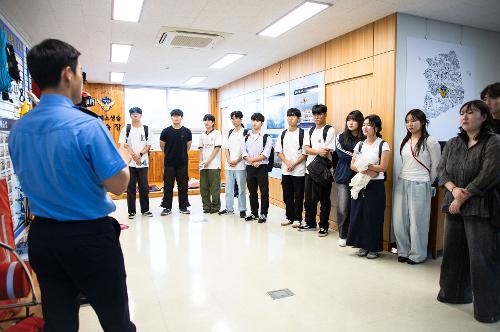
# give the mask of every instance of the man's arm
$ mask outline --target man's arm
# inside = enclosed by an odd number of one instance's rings
[[[166,142],[161,140],[160,141],[160,147],[162,151],[163,153],[165,149],[165,146]]]
[[[122,194],[127,188],[130,178],[128,166],[116,173],[110,178],[103,181],[103,184],[106,190],[116,195]],[[127,165],[129,164],[132,158],[128,151],[124,148],[120,146],[119,152],[122,157]]]

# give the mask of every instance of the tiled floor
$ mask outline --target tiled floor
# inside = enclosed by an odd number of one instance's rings
[[[444,305],[435,300],[438,289],[440,260],[431,260],[423,265],[411,266],[397,262],[395,256],[385,253],[377,261],[355,256],[355,249],[337,247],[337,233],[331,233],[325,238],[319,238],[315,232],[301,233],[289,227],[282,227],[283,210],[271,205],[268,223],[244,222],[236,216],[202,215],[200,196],[190,196],[192,215],[180,215],[176,208],[171,216],[160,217],[159,199],[150,200],[155,218],[138,218],[129,222],[126,218],[126,200],[117,201],[116,219],[131,226],[122,233],[121,240],[127,268],[131,315],[139,331],[154,332],[250,332],[379,331],[427,331],[431,332],[446,331],[459,332],[500,331],[500,323],[489,325],[474,322],[472,315],[472,305]],[[102,331],[94,312],[89,306],[81,309],[80,331],[87,332]],[[273,301],[265,292],[289,287],[295,296]]]

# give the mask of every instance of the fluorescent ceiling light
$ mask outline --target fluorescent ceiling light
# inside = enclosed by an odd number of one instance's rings
[[[277,37],[287,31],[291,29],[324,10],[331,6],[331,4],[311,1],[306,1],[278,20],[257,34],[262,36]]]
[[[207,78],[206,76],[194,76],[184,83],[186,85],[195,85],[199,83]]]
[[[123,72],[110,72],[110,81],[114,83],[119,83],[123,82],[124,77],[125,73]]]
[[[240,54],[234,54],[231,53],[227,54],[222,58],[210,66],[210,68],[215,69],[220,69],[225,67],[241,58],[246,55]]]
[[[114,0],[113,3],[113,17],[112,15],[113,20],[116,20],[132,22],[138,22],[140,17],[143,5],[143,0]]]
[[[128,59],[131,51],[132,45],[118,44],[111,44],[111,62],[117,62],[124,63],[128,62]]]

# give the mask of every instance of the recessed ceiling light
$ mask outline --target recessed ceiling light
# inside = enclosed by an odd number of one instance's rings
[[[231,53],[227,54],[222,58],[210,66],[210,68],[215,69],[220,69],[225,67],[241,58],[246,55],[240,54],[236,54]]]
[[[114,0],[113,3],[113,17],[112,15],[113,20],[116,20],[132,22],[138,22],[141,14],[144,0]]]
[[[333,4],[311,1],[306,1],[278,20],[257,34],[262,36],[277,37],[287,31],[291,29],[324,10],[331,6]]]
[[[123,82],[124,77],[125,73],[123,72],[110,72],[110,81],[114,83],[119,83]]]
[[[131,51],[132,45],[120,44],[112,44],[111,47],[111,62],[117,62],[124,63],[128,62],[128,59]]]
[[[206,76],[194,76],[184,83],[186,85],[195,85],[199,83],[207,78]]]

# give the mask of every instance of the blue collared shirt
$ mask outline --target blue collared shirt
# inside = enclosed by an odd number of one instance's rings
[[[260,155],[263,155],[267,158],[259,162],[259,165],[268,164],[272,146],[272,140],[270,136],[267,137],[266,146],[263,146],[263,139],[264,135],[261,130],[258,134],[254,134],[253,131],[249,131],[247,140],[242,145],[242,157],[256,157]],[[245,161],[246,165],[251,165],[251,163]]]
[[[117,209],[103,186],[103,181],[110,178],[127,166],[121,157],[109,132],[100,119],[93,117],[74,108],[70,98],[56,94],[43,94],[39,104],[29,113],[16,122],[11,131],[9,139],[9,148],[14,170],[19,180],[22,189],[28,198],[28,203],[32,213],[36,216],[55,219],[60,221],[97,219],[105,216]]]

